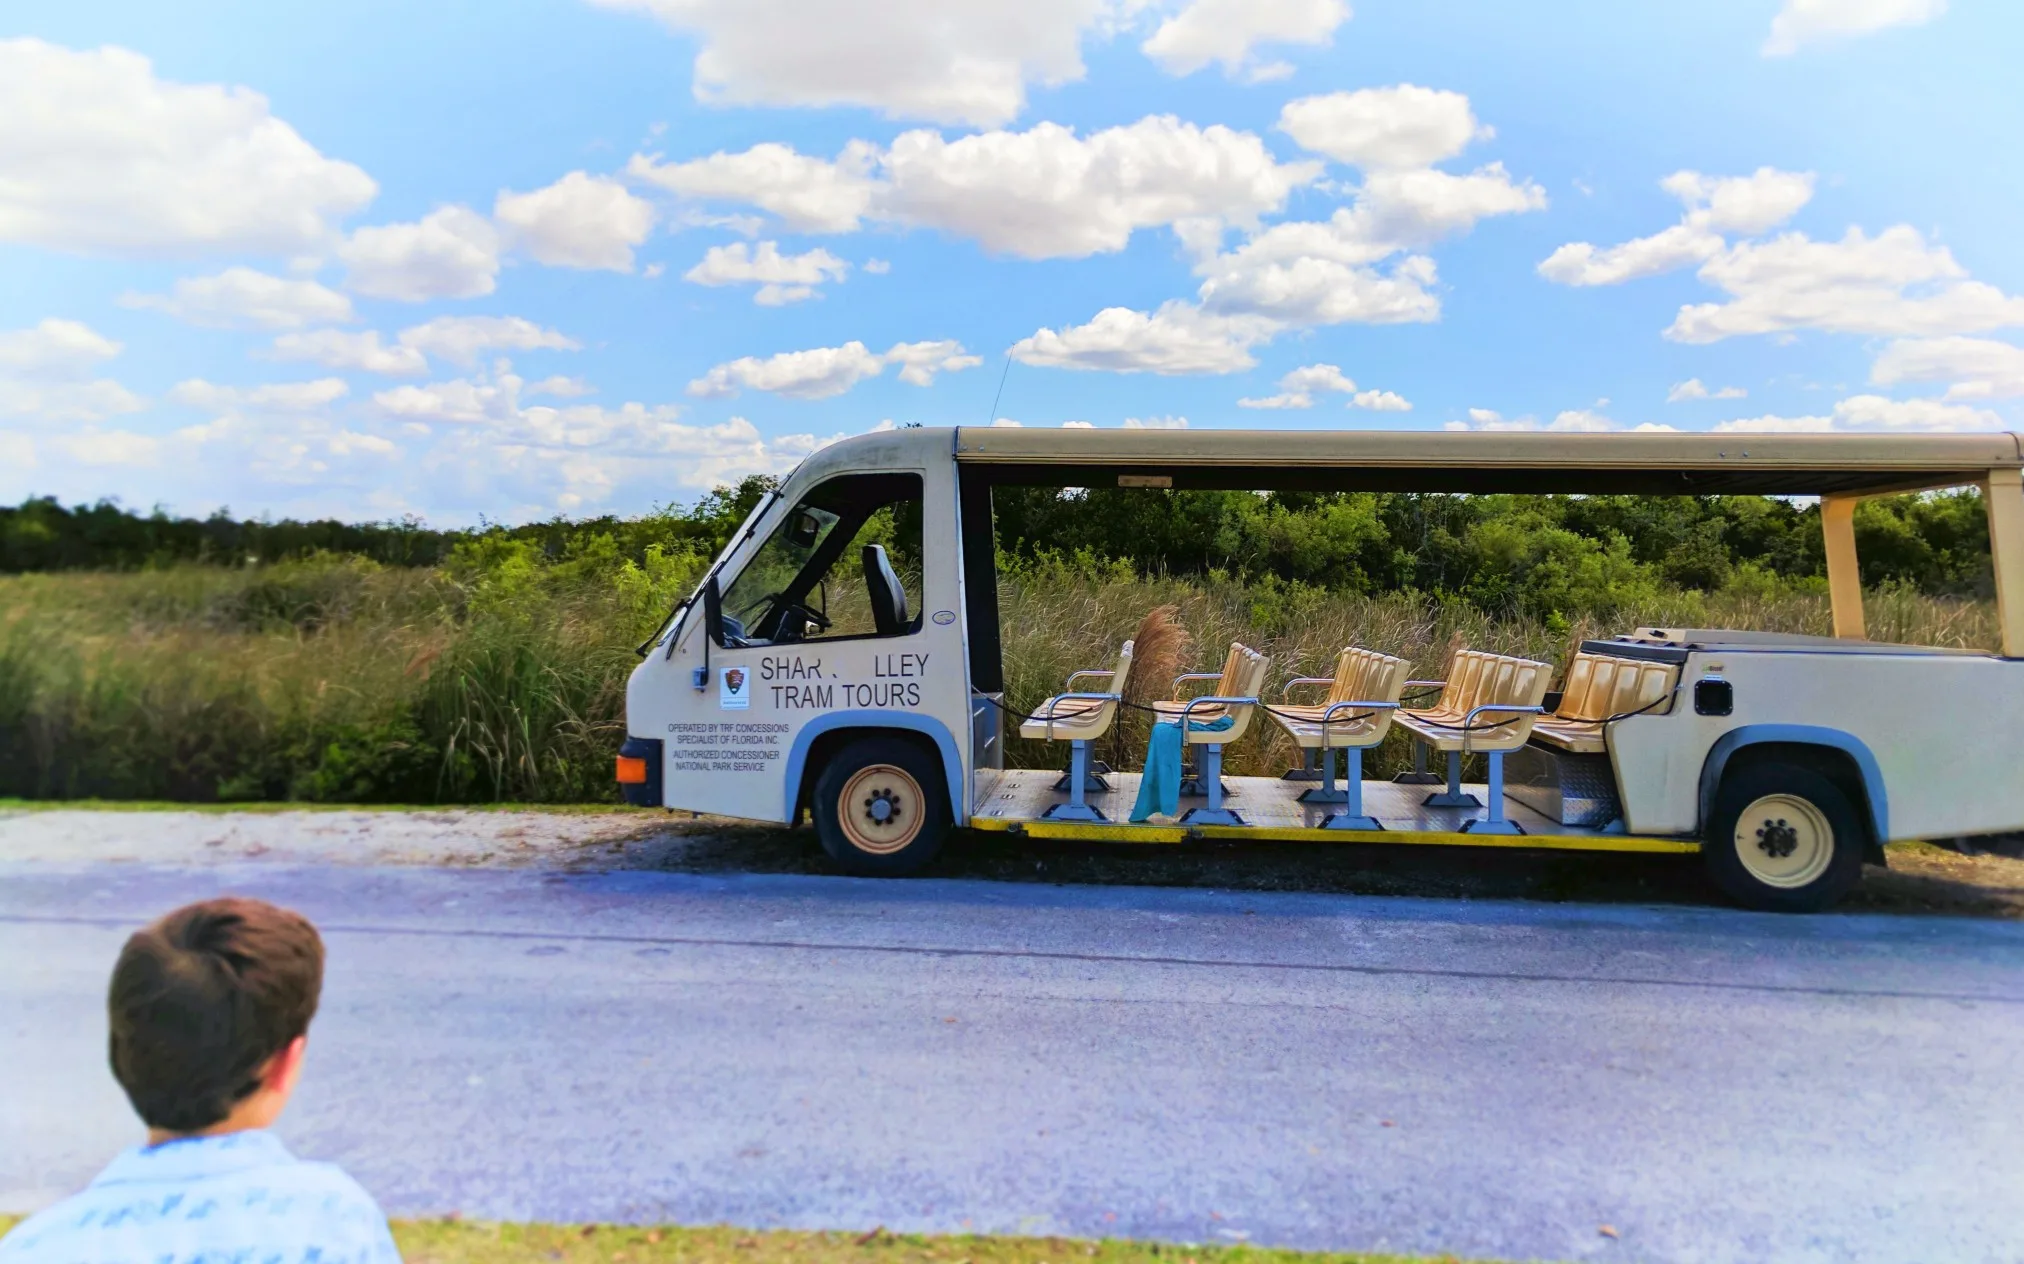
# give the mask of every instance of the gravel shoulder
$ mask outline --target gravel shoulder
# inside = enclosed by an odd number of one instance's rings
[[[832,873],[807,828],[789,829],[679,813],[486,809],[224,810],[0,807],[0,863],[65,866],[120,864],[179,866],[247,863],[528,867],[576,871]],[[958,834],[929,876],[1005,882],[1196,887],[1452,898],[1655,904],[1719,904],[1693,857],[1490,851],[1435,847],[1280,844],[1091,847],[991,834]],[[1960,915],[2024,920],[2024,859],[1910,843],[1890,846],[1888,867],[1871,866],[1841,911]]]

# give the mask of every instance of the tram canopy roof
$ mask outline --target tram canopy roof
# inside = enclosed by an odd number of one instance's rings
[[[1910,435],[1741,433],[1572,433],[1452,431],[1314,431],[967,427],[955,429],[955,456],[969,474],[993,483],[1094,487],[1115,486],[1271,490],[1378,490],[1473,493],[1546,492],[1577,494],[1877,494],[1979,483],[1993,469],[2024,468],[2024,441],[2012,432]]]

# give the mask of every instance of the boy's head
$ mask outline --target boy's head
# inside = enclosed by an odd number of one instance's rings
[[[324,953],[318,931],[302,916],[255,899],[222,898],[195,903],[172,912],[129,938],[114,968],[108,996],[111,1069],[142,1119],[158,1133],[195,1133],[225,1122],[239,1104],[265,1089],[285,1100],[299,1051],[294,1042],[304,1035],[319,1001]],[[272,1076],[277,1058],[288,1063],[286,1076]]]

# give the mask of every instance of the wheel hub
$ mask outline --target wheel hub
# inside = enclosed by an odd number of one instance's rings
[[[901,801],[891,788],[880,787],[864,800],[864,815],[867,820],[877,826],[889,826],[898,823],[902,813]]]
[[[1771,857],[1781,859],[1791,856],[1797,848],[1799,841],[1799,831],[1782,818],[1765,818],[1762,825],[1756,832],[1758,848]]]
[[[1754,800],[1735,819],[1733,839],[1734,855],[1753,879],[1771,888],[1797,889],[1816,881],[1830,867],[1835,851],[1835,833],[1830,821],[1818,806],[1801,794],[1771,793]]]

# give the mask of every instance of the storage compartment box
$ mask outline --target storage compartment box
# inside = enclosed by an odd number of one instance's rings
[[[1601,828],[1620,819],[1622,812],[1608,755],[1566,752],[1529,744],[1508,754],[1505,766],[1506,796],[1566,826]]]

